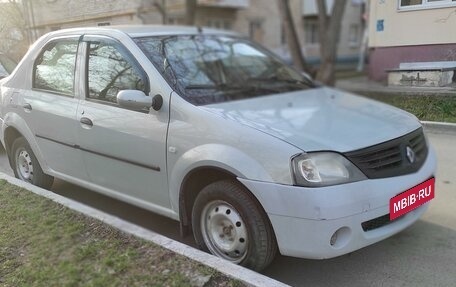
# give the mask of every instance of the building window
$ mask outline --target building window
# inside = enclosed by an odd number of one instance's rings
[[[305,43],[306,44],[315,44],[319,43],[319,31],[318,18],[316,17],[305,17],[304,22]]]
[[[425,9],[435,8],[446,7],[456,6],[456,0],[399,0],[399,9],[404,10]]]
[[[422,4],[423,0],[400,0],[400,3],[401,7],[407,6],[420,5]]]
[[[185,19],[183,17],[179,16],[167,16],[167,24],[170,25],[184,25],[185,23]]]
[[[349,45],[352,46],[357,46],[359,43],[359,36],[360,32],[359,25],[357,24],[351,24],[349,31]]]
[[[101,22],[96,24],[98,25],[96,26],[110,26],[111,25],[110,22]]]
[[[281,44],[283,45],[287,43],[286,41],[287,41],[286,39],[287,35],[286,37],[286,32],[287,32],[284,24],[282,24],[281,27]]]
[[[207,27],[219,29],[230,30],[232,27],[231,21],[224,19],[209,19],[208,21],[207,19],[206,25]]]
[[[261,43],[263,43],[263,38],[264,34],[262,21],[260,20],[252,20],[250,21],[249,22],[249,34],[250,38],[256,42]]]

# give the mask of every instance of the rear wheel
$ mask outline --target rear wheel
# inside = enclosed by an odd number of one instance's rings
[[[275,256],[277,249],[276,240],[269,222],[266,215],[257,202],[242,185],[236,182],[228,180],[224,180],[210,184],[203,189],[197,196],[192,212],[192,222],[194,234],[196,242],[200,248],[217,256],[237,264],[256,270],[262,270],[270,263]]]
[[[17,178],[43,188],[48,189],[52,187],[53,181],[53,177],[45,174],[42,169],[39,163],[25,138],[20,137],[13,141],[11,152],[12,160],[11,162],[14,173]]]

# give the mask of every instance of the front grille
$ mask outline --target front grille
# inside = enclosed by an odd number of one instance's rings
[[[420,128],[404,136],[376,145],[366,148],[346,153],[345,156],[351,161],[369,178],[383,178],[413,173],[419,170],[427,157],[428,149],[422,128]],[[415,155],[415,161],[411,163],[407,156],[407,147],[410,147],[413,151]]]
[[[399,217],[391,221],[390,218],[390,214],[386,214],[386,215],[381,216],[368,221],[363,222],[361,225],[362,225],[362,229],[366,232],[367,231],[373,230],[387,225],[395,221],[400,219],[402,217]]]

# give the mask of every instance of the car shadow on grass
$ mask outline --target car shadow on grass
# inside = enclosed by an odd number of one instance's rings
[[[65,197],[69,198],[125,220],[170,238],[174,239],[191,246],[196,247],[195,243],[192,237],[188,236],[184,238],[180,237],[179,225],[177,221],[171,219],[146,210],[98,193],[72,184],[61,180],[56,179],[51,189],[54,192]]]

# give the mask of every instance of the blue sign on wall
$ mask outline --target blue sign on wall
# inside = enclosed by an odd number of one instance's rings
[[[385,31],[384,30],[384,21],[383,19],[381,20],[377,20],[377,23],[376,28],[377,32]]]

